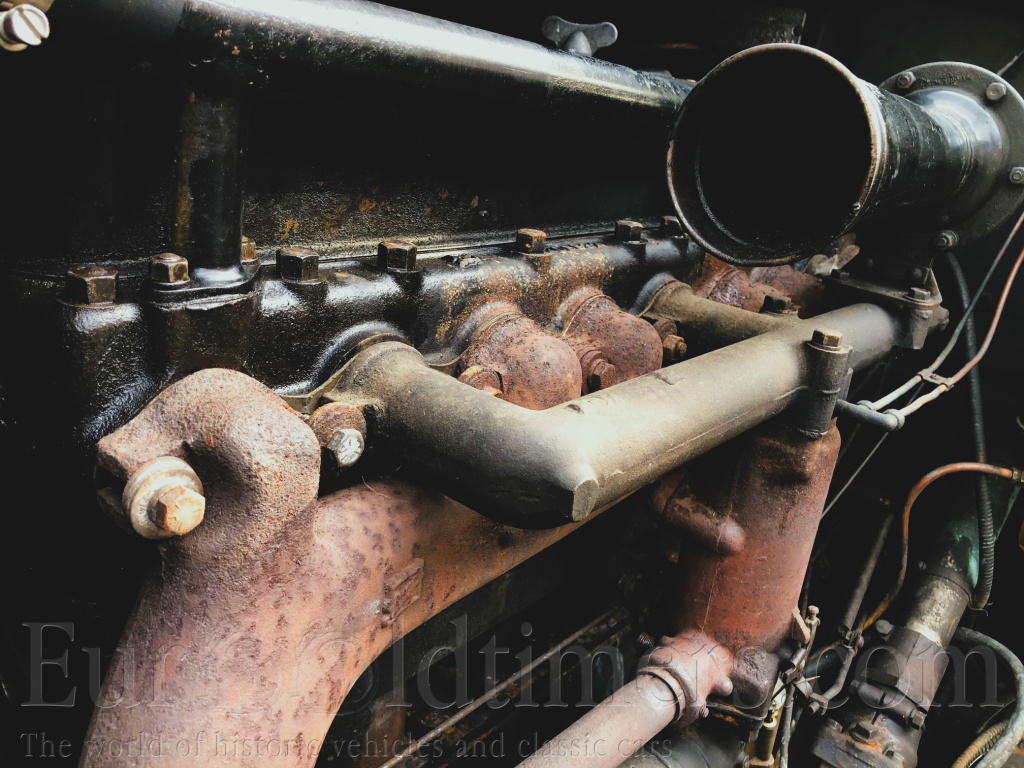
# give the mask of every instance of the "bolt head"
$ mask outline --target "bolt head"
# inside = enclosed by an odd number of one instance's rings
[[[188,262],[185,258],[173,253],[162,253],[151,258],[149,276],[152,281],[164,284],[182,284],[189,282],[189,267]]]
[[[907,297],[915,301],[923,302],[931,298],[931,292],[926,289],[918,287],[913,287],[906,293]]]
[[[1019,185],[1024,184],[1024,167],[1015,167],[1010,170],[1009,178],[1012,184]]]
[[[901,90],[906,90],[912,87],[916,82],[916,75],[911,71],[905,71],[896,76],[895,83],[896,87]]]
[[[959,238],[956,232],[951,230],[942,230],[936,237],[934,243],[936,248],[941,251],[949,250],[956,247],[959,242]]]
[[[281,279],[288,282],[295,282],[308,283],[317,281],[319,274],[319,255],[314,249],[298,246],[290,246],[277,251],[276,258],[278,274]]]
[[[544,231],[537,229],[524,228],[517,231],[516,236],[516,250],[522,253],[543,253],[546,247],[546,234]]]
[[[616,222],[615,226],[614,235],[617,240],[625,242],[634,242],[642,240],[643,226],[641,223],[630,220],[621,220]]]
[[[112,303],[116,297],[117,272],[111,268],[99,265],[83,265],[70,268],[65,276],[65,298],[72,303],[87,305]]]
[[[158,496],[150,507],[149,512],[150,519],[160,528],[176,535],[184,535],[198,526],[205,517],[205,497],[191,489],[178,486],[169,489]]]
[[[1001,100],[1007,95],[1007,89],[1004,83],[998,82],[993,82],[986,87],[985,96],[987,100],[994,102]]]
[[[663,340],[670,334],[676,334],[678,329],[675,321],[663,318],[653,322],[652,326]]]
[[[674,334],[667,334],[663,340],[663,356],[668,364],[679,362],[685,357],[687,350],[687,344],[683,338]]]
[[[874,626],[878,634],[883,637],[887,637],[893,630],[893,625],[888,621],[883,619],[879,619]]]
[[[838,269],[833,269],[831,273],[831,278],[841,282],[846,282],[850,280],[850,276],[848,272]]]
[[[792,310],[793,303],[790,297],[776,294],[769,294],[765,296],[760,312],[767,314],[784,314]]]
[[[384,241],[379,244],[377,262],[379,270],[397,273],[416,272],[417,248],[415,244],[405,241]]]
[[[256,244],[254,240],[246,236],[243,236],[241,242],[241,261],[245,264],[253,264],[257,261],[256,248]]]
[[[675,216],[664,216],[661,220],[660,231],[663,235],[670,236],[679,236],[684,234],[683,226],[679,218]]]
[[[827,330],[817,329],[813,331],[811,341],[817,346],[827,349],[840,349],[842,342],[842,335],[836,332]]]
[[[338,467],[345,468],[352,466],[359,460],[365,448],[365,441],[361,432],[353,428],[343,428],[337,430],[328,442],[326,447],[332,455]]]
[[[598,359],[590,368],[586,378],[588,390],[592,392],[607,388],[614,385],[617,379],[617,372],[615,366],[606,360]]]

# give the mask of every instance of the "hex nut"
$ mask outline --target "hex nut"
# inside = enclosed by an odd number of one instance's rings
[[[683,228],[682,224],[679,218],[675,216],[665,216],[661,218],[660,231],[661,233],[668,236],[680,236],[685,234]]]
[[[241,240],[241,260],[243,264],[253,264],[257,262],[256,248],[256,244],[254,240],[244,235]]]
[[[769,294],[765,296],[760,313],[767,314],[781,315],[792,311],[793,303],[791,298],[787,296],[776,294]]]
[[[1007,89],[1004,83],[996,81],[988,85],[985,91],[985,98],[990,101],[995,102],[1004,98],[1007,94]]]
[[[523,228],[518,230],[516,234],[516,250],[522,253],[543,253],[546,247],[546,233],[538,229]]]
[[[1011,169],[1009,176],[1010,181],[1012,184],[1019,185],[1024,184],[1024,167],[1017,166]]]
[[[615,223],[614,236],[617,240],[625,242],[636,242],[642,240],[643,226],[641,223],[630,220],[620,220]]]
[[[614,365],[605,360],[598,360],[591,366],[586,378],[587,385],[590,392],[598,391],[613,386],[617,380],[617,371]]]
[[[380,270],[395,273],[407,273],[417,271],[417,246],[411,242],[403,241],[382,241],[378,247],[377,265]]]
[[[278,250],[276,256],[278,276],[283,280],[289,282],[309,283],[317,282],[319,275],[319,255],[314,249],[298,246],[290,246]]]
[[[165,531],[180,536],[192,531],[203,521],[205,513],[205,497],[188,487],[176,486],[163,492],[151,502],[147,511],[152,522]]]
[[[813,331],[811,341],[815,345],[827,349],[840,349],[842,342],[842,334],[832,331],[817,329]]]
[[[959,238],[956,232],[952,230],[942,230],[936,237],[934,244],[938,250],[943,251],[955,248],[959,243]]]
[[[912,287],[906,294],[907,297],[915,301],[922,302],[931,298],[931,292],[926,289],[918,287]]]
[[[687,344],[683,338],[674,334],[667,334],[663,340],[663,356],[665,364],[672,364],[683,360],[687,351]]]
[[[70,268],[65,276],[65,299],[72,303],[84,305],[107,304],[114,302],[116,298],[117,271],[108,267],[97,265],[81,265]]]
[[[152,281],[167,285],[177,285],[189,282],[189,267],[187,259],[174,253],[162,253],[152,257],[150,263],[149,276]]]
[[[911,88],[915,84],[917,79],[915,74],[911,71],[905,71],[896,76],[895,83],[896,87],[901,90],[906,90]]]

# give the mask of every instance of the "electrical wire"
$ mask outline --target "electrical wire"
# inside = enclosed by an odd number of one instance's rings
[[[988,728],[970,744],[953,765],[952,768],[969,768],[976,760],[990,752],[994,745],[1007,729],[1010,721],[1003,721]]]
[[[1017,483],[1021,482],[1021,471],[977,462],[959,462],[945,465],[933,470],[920,479],[910,491],[902,512],[900,529],[901,545],[900,568],[896,582],[877,607],[874,612],[861,621],[857,631],[862,632],[872,625],[882,616],[899,594],[905,581],[909,557],[909,528],[910,516],[914,503],[924,490],[937,480],[951,474],[963,472],[979,472],[1011,480]]]

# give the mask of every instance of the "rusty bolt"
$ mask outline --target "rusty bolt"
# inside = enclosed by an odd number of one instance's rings
[[[278,250],[276,256],[278,274],[281,279],[288,282],[301,282],[305,283],[317,281],[319,272],[319,255],[314,249],[298,246],[290,246]]]
[[[875,740],[880,734],[879,730],[872,722],[863,720],[856,723],[850,730],[850,735],[856,740],[865,743]]]
[[[516,234],[516,250],[522,253],[543,253],[546,246],[546,233],[538,229],[523,228],[518,230]]]
[[[478,365],[474,365],[466,369],[458,378],[459,381],[475,388],[489,395],[500,397],[503,393],[500,375],[495,371],[484,368]]]
[[[660,337],[664,340],[668,335],[677,333],[677,326],[676,322],[669,319],[658,319],[652,323],[652,327],[657,331]]]
[[[384,241],[379,244],[378,249],[377,265],[380,270],[384,271],[401,273],[414,272],[417,268],[417,247],[412,243],[405,241]]]
[[[1009,177],[1012,184],[1017,185],[1024,184],[1024,167],[1015,167],[1010,170]]]
[[[911,71],[905,71],[896,76],[895,83],[896,87],[901,90],[906,90],[912,87],[916,81],[916,75]]]
[[[196,491],[186,487],[176,486],[165,491],[154,499],[149,505],[148,514],[153,523],[163,530],[180,536],[192,531],[203,521],[205,512],[205,498]]]
[[[793,302],[790,297],[776,294],[769,294],[765,296],[760,312],[764,314],[782,315],[792,311]]]
[[[684,234],[682,223],[678,217],[674,216],[665,216],[661,218],[660,233],[669,236],[679,236]]]
[[[942,230],[936,237],[934,244],[938,250],[943,251],[954,248],[958,245],[959,239],[957,233],[951,230]]]
[[[83,265],[70,268],[65,276],[65,298],[72,303],[87,305],[96,304],[107,304],[113,302],[116,297],[117,272],[111,268],[99,265]]]
[[[593,392],[608,388],[616,383],[617,373],[615,366],[605,360],[597,360],[586,373],[586,380],[589,391]]]
[[[985,98],[990,101],[995,102],[1004,98],[1007,93],[1007,88],[1002,82],[993,82],[988,85],[985,91]]]
[[[188,261],[183,257],[173,253],[161,253],[151,258],[149,274],[151,281],[164,284],[182,284],[189,281],[189,268]]]
[[[628,242],[634,242],[642,240],[643,226],[638,222],[630,220],[621,220],[616,222],[615,226],[614,235],[617,240]]]
[[[361,408],[347,403],[335,402],[326,404],[315,410],[308,423],[321,445],[331,456],[338,467],[347,468],[358,462],[364,452],[367,430],[366,420]]]
[[[811,342],[817,346],[827,349],[840,349],[842,341],[842,335],[836,332],[825,330],[815,329],[812,334]]]
[[[672,364],[680,361],[685,357],[687,350],[687,344],[683,338],[674,334],[667,334],[663,340],[663,357],[666,364]]]
[[[358,429],[350,428],[343,428],[335,431],[326,447],[333,457],[338,467],[345,468],[355,465],[362,455],[365,447],[365,440],[363,435]]]
[[[245,264],[252,264],[257,261],[256,250],[256,244],[254,240],[244,235],[241,240],[241,261]]]

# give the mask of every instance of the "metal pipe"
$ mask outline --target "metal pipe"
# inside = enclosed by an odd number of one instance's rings
[[[798,45],[774,44],[748,49],[726,60],[698,83],[681,108],[669,154],[669,181],[676,207],[693,237],[711,252],[734,264],[786,263],[815,253],[865,219],[899,215],[899,226],[914,231],[944,231],[946,246],[992,232],[1024,202],[1024,188],[1011,182],[1011,167],[1020,148],[1015,134],[1024,122],[1024,102],[1014,88],[993,73],[967,64],[928,64],[889,80],[881,89],[857,78],[837,60],[820,51]],[[985,86],[999,86],[1000,99],[989,97]]]
[[[332,398],[369,407],[370,444],[383,445],[412,464],[427,470],[449,495],[489,516],[522,527],[550,527],[578,520],[625,497],[674,468],[782,412],[802,395],[814,372],[805,344],[819,327],[842,334],[845,344],[853,348],[849,364],[855,369],[877,362],[897,343],[899,318],[875,305],[855,305],[805,321],[781,324],[775,330],[543,411],[527,411],[473,389],[427,366],[417,350],[394,341],[378,344],[358,354],[340,374]],[[677,285],[665,288],[656,311],[670,316],[673,305],[714,304]]]

